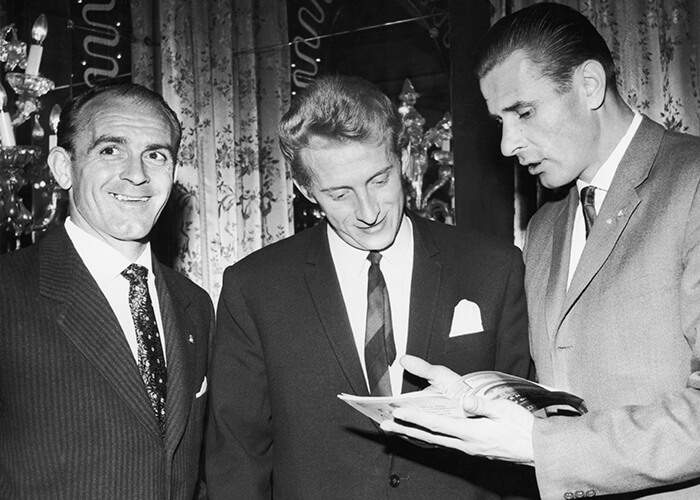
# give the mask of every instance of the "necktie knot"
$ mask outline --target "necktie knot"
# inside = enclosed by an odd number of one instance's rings
[[[148,274],[148,270],[146,267],[136,264],[132,263],[120,273],[131,283],[135,283],[137,284],[146,283]]]
[[[382,258],[382,254],[380,252],[376,251],[370,251],[368,254],[367,258],[373,266],[374,265],[379,265],[380,262]]]
[[[580,193],[580,199],[582,207],[584,219],[586,239],[588,237],[597,215],[595,207],[595,186],[585,186]]]
[[[583,206],[595,207],[595,186],[586,186],[581,190],[580,197],[581,202]]]

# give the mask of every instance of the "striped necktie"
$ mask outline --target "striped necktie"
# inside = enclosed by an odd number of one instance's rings
[[[371,396],[388,396],[392,395],[389,371],[389,367],[394,361],[396,357],[396,349],[394,341],[389,297],[385,281],[379,266],[382,255],[376,251],[370,251],[367,259],[371,262],[368,274],[367,309],[365,345],[365,361],[370,392]]]

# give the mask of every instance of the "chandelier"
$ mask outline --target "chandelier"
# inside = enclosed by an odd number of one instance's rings
[[[32,41],[28,53],[25,42],[19,41],[15,25],[11,24],[0,29],[0,66],[3,70],[4,80],[15,94],[14,113],[10,114],[9,97],[5,86],[0,80],[0,253],[20,248],[28,237],[32,241],[46,228],[53,218],[60,193],[47,168],[43,149],[36,145],[44,139],[45,132],[39,123],[40,98],[54,88],[54,82],[39,73],[43,49],[43,43],[49,30],[46,15],[42,14],[36,19],[31,32]],[[33,118],[31,144],[16,144],[15,128]],[[50,117],[51,134],[49,138],[49,147],[55,146],[60,107],[54,105]],[[41,198],[48,198],[48,203],[40,203]]]

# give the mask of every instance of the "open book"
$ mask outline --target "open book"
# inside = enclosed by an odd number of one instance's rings
[[[524,407],[540,418],[553,414],[582,415],[588,411],[581,398],[567,392],[557,391],[519,377],[495,371],[481,371],[468,374],[460,378],[458,388],[449,391],[449,395],[428,390],[406,393],[396,396],[382,397],[360,396],[339,393],[338,397],[360,412],[379,423],[392,418],[393,410],[400,407],[419,409],[423,411],[450,416],[464,416],[461,406],[461,398],[466,394],[481,396],[491,399],[508,399]]]

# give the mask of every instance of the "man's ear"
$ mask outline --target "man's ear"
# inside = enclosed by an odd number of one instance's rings
[[[597,109],[601,107],[604,102],[607,88],[607,80],[605,71],[601,63],[595,60],[586,60],[580,67],[583,80],[583,89],[589,109]]]
[[[60,187],[67,190],[72,186],[72,161],[71,154],[62,147],[54,147],[49,153],[47,159],[47,163],[54,178]]]
[[[304,186],[295,180],[294,179],[294,184],[297,188],[304,196],[304,197],[312,203],[317,204],[318,204],[317,200],[315,198],[311,193],[308,188]]]

